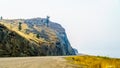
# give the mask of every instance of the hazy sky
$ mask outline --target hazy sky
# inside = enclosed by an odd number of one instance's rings
[[[120,57],[120,0],[0,0],[0,16],[3,16],[3,18],[25,18],[42,17],[46,17],[46,15],[49,15],[51,20],[52,21],[60,23],[66,30],[69,40],[71,44],[74,48],[77,48],[80,53],[90,54],[97,55],[103,55],[115,57]]]

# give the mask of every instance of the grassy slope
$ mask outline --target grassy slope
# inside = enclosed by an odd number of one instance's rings
[[[16,23],[12,24],[9,22],[2,21],[1,23],[0,21],[0,24],[2,24],[8,28],[10,30],[14,31],[23,37],[30,41],[33,41],[40,44],[43,43],[47,43],[48,44],[50,43],[43,38],[37,38],[36,35],[38,34],[34,34],[32,33],[26,34],[25,31],[27,29],[29,29],[28,25],[24,23],[22,25],[22,29],[20,32],[18,29],[18,22],[20,21],[16,21],[14,22]],[[57,37],[55,33],[52,29],[47,28],[47,27],[44,26],[38,29],[41,29],[37,31],[45,30],[46,30],[46,31],[48,35],[51,40],[52,41],[56,41],[57,39]],[[37,29],[37,27],[33,27],[36,29]]]
[[[32,32],[28,33],[26,33],[26,29],[30,29],[27,24],[26,25],[23,21],[22,24],[22,29],[20,32],[18,29],[18,22],[20,21],[14,21],[16,22],[12,23],[9,21],[6,22],[6,20],[2,20],[1,22],[0,20],[0,25],[4,26],[6,27],[6,31],[4,28],[3,30],[5,31],[1,31],[4,33],[5,41],[3,39],[2,41],[4,41],[2,44],[0,42],[0,49],[3,49],[1,50],[0,51],[0,56],[31,56],[46,55],[62,55],[62,51],[58,51],[56,47],[55,46],[57,41],[59,41],[59,40],[58,36],[57,36],[55,31],[45,26],[41,26],[40,25],[39,30],[38,27],[33,27],[36,29],[38,29],[38,30],[41,34],[40,35],[44,36],[42,37],[37,38],[36,35],[38,35]],[[14,38],[12,37],[10,38],[8,37],[11,32],[15,34]],[[46,39],[46,35],[48,36]],[[40,31],[42,30],[45,32]],[[20,48],[23,47],[22,49]],[[12,45],[11,43],[12,41]],[[6,47],[8,48],[5,48]],[[12,49],[13,48],[15,49]]]
[[[79,68],[120,68],[120,59],[114,58],[105,57],[97,56],[73,56],[71,57],[66,57],[66,58],[70,63],[78,65]]]

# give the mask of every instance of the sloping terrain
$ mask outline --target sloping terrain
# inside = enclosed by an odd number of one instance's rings
[[[74,55],[75,53],[68,40],[65,32],[64,28],[62,28],[59,24],[51,22],[49,23],[49,27],[43,24],[45,23],[40,21],[45,19],[39,18],[35,18],[31,19],[25,19],[27,20],[22,19],[6,20],[1,20],[0,23],[1,23],[0,28],[0,56],[34,56],[47,55],[45,56],[50,55]],[[21,25],[21,30],[19,30],[19,23],[23,23]]]

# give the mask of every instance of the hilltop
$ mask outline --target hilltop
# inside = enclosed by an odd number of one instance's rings
[[[46,55],[44,56],[51,55],[75,55],[75,53],[69,42],[67,38],[67,36],[65,32],[65,30],[60,24],[53,22],[49,21],[49,23],[47,27],[45,23],[46,19],[47,18],[32,18],[30,19],[6,19],[0,20],[0,56],[41,56]],[[19,26],[20,24],[18,23],[21,23],[21,27],[20,27],[21,29],[19,30]]]

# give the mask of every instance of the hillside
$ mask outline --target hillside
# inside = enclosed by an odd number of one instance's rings
[[[36,56],[47,55],[45,56],[50,55],[75,55],[75,53],[69,42],[67,38],[67,36],[65,32],[65,30],[61,25],[50,21],[49,23],[49,27],[44,24],[45,19],[43,18],[34,18],[30,19],[14,19],[10,20],[8,19],[0,20],[0,56]],[[18,29],[18,26],[20,22],[21,24],[21,30]]]

